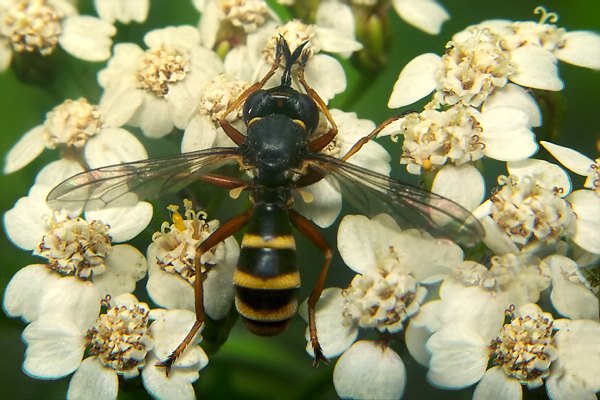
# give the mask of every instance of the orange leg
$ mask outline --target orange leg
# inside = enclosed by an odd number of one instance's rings
[[[314,351],[314,367],[318,366],[319,361],[330,362],[323,354],[318,340],[315,316],[316,305],[324,288],[325,282],[332,256],[332,250],[324,237],[319,231],[317,226],[311,221],[294,210],[289,211],[290,218],[295,227],[316,246],[323,254],[325,258],[320,273],[313,290],[308,300],[308,312],[310,340]]]
[[[203,324],[205,315],[204,309],[203,286],[203,279],[201,271],[201,258],[203,254],[237,232],[247,224],[252,214],[252,209],[247,211],[229,220],[219,227],[200,244],[196,250],[194,262],[196,273],[194,284],[195,294],[195,304],[196,320],[188,333],[184,339],[165,361],[158,363],[157,366],[166,367],[167,376],[173,363],[183,352],[195,336]]]

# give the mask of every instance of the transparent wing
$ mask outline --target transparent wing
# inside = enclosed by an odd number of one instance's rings
[[[225,165],[239,160],[240,156],[238,147],[229,148],[214,148],[164,157],[144,160],[102,167],[77,174],[56,186],[48,195],[47,202],[50,207],[69,209],[97,209],[101,208],[131,205],[142,199],[153,199],[164,193],[177,191],[197,180],[203,175],[212,172]]]
[[[380,213],[386,213],[390,215],[403,227],[413,227],[427,231],[434,236],[447,238],[464,245],[471,246],[480,242],[483,236],[483,228],[475,216],[458,204],[451,200],[423,189],[404,183],[380,174],[326,155],[316,154],[305,160],[309,166],[325,175],[330,174],[338,179],[344,200],[349,202],[361,212],[371,216]]]

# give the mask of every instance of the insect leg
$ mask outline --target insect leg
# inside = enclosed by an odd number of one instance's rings
[[[252,208],[227,221],[206,238],[196,249],[194,264],[197,272],[194,283],[196,320],[187,335],[184,339],[165,361],[158,363],[157,366],[167,367],[167,376],[170,368],[175,360],[181,355],[203,324],[205,315],[204,310],[203,283],[203,279],[201,271],[201,258],[203,254],[226,239],[234,234],[246,225],[252,214]]]
[[[338,131],[338,127],[330,113],[328,107],[315,90],[310,87],[306,81],[304,75],[304,69],[307,61],[308,53],[303,53],[299,65],[297,76],[300,83],[304,88],[306,92],[315,102],[320,111],[325,115],[331,126],[329,131],[311,141],[308,145],[309,149],[314,152],[319,152],[329,144],[335,137]]]
[[[228,107],[222,117],[218,122],[226,134],[239,146],[245,141],[245,136],[229,123],[226,119],[229,114],[241,106],[251,94],[261,89],[266,83],[276,72],[280,65],[282,54],[282,45],[278,42],[276,49],[276,57],[269,71],[265,74],[261,80],[255,83],[248,88],[232,103]]]
[[[204,182],[212,184],[216,186],[225,188],[230,189],[234,189],[242,187],[248,185],[248,182],[232,177],[224,175],[210,174],[206,174],[198,179]]]
[[[389,118],[382,123],[378,126],[368,135],[359,139],[341,159],[341,160],[345,161],[361,149],[364,144],[365,144],[377,136],[382,130],[395,121],[409,114],[415,112],[412,110],[408,110],[400,114]]]
[[[318,340],[315,316],[316,305],[322,293],[327,275],[328,270],[331,260],[333,254],[331,248],[324,237],[319,231],[316,225],[308,219],[300,214],[296,211],[290,209],[290,218],[295,227],[318,248],[323,254],[325,258],[318,278],[316,282],[313,290],[308,300],[308,312],[310,340],[314,351],[314,366],[316,367],[320,361],[329,362],[329,360],[323,355],[321,347]]]

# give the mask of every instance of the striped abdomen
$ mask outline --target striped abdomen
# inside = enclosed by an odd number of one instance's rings
[[[257,204],[255,208],[246,232],[243,237],[237,269],[234,275],[234,283],[236,290],[236,307],[251,332],[261,335],[274,335],[283,331],[297,312],[298,304],[298,289],[300,285],[300,278],[296,261],[296,248],[286,207],[275,204]]]

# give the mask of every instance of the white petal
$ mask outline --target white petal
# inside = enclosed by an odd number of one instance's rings
[[[90,169],[97,168],[104,166],[135,161],[148,158],[147,153],[143,145],[135,136],[125,129],[119,128],[104,128],[100,134],[90,139],[85,146],[85,157]]]
[[[123,293],[131,293],[135,290],[136,282],[143,278],[146,274],[148,266],[145,257],[133,246],[126,244],[114,246],[106,259],[107,269],[104,273],[93,277],[93,281],[102,297],[110,294],[113,298]]]
[[[327,177],[314,184],[308,186],[301,189],[301,191],[308,194],[312,201],[308,203],[298,196],[293,207],[303,215],[310,219],[318,225],[323,228],[330,226],[335,221],[341,210],[342,206],[342,198],[338,183],[334,178]]]
[[[151,138],[161,138],[168,134],[173,130],[174,124],[169,114],[169,110],[166,101],[151,94],[145,94],[143,103],[132,117],[129,122],[133,126],[139,126],[145,135]]]
[[[427,347],[431,353],[430,366],[427,377],[434,385],[446,388],[455,389],[467,387],[480,380],[483,376],[487,367],[488,359],[488,344],[475,332],[461,324],[454,324],[445,327],[434,333],[427,343]]]
[[[46,284],[55,276],[45,265],[39,264],[33,264],[25,267],[19,270],[11,279],[6,287],[4,294],[3,305],[4,311],[11,317],[22,317],[24,321],[29,322],[38,318],[39,314],[39,309],[40,293],[44,293]]]
[[[192,115],[197,108],[199,102],[200,94],[198,87],[204,86],[195,84],[191,81],[192,76],[187,76],[185,80],[169,86],[169,91],[165,97],[167,101],[169,112],[169,114],[177,128],[182,129],[186,128]],[[201,74],[197,71],[197,75]]]
[[[42,318],[28,325],[23,332],[23,340],[28,344],[23,368],[27,374],[37,378],[48,379],[55,379],[68,375],[79,367],[84,353],[85,341],[83,333],[68,319],[53,316],[49,318]]]
[[[405,331],[405,340],[406,346],[411,356],[420,364],[425,367],[428,367],[431,355],[426,348],[426,344],[432,333],[427,328],[413,324],[412,322],[414,318],[411,318],[410,322]],[[420,315],[423,309],[422,307],[418,315]]]
[[[479,118],[483,129],[483,133],[481,139],[485,145],[484,154],[488,157],[503,161],[514,161],[524,159],[532,155],[536,152],[538,147],[535,141],[535,135],[529,128],[529,117],[525,112],[515,107],[509,106],[498,106],[481,113]]]
[[[172,368],[168,377],[166,376],[164,367],[157,367],[155,364],[160,361],[162,361],[150,356],[146,362],[146,366],[142,371],[142,379],[145,388],[153,397],[166,400],[195,400],[196,398],[192,383],[199,379],[198,369],[188,368]]]
[[[323,51],[337,53],[348,53],[357,51],[363,48],[361,43],[335,29],[325,27],[317,26],[316,31],[319,43]]]
[[[77,161],[63,158],[52,162],[43,167],[36,176],[36,184],[40,184],[52,188],[68,178],[83,171],[84,170],[81,164]],[[48,190],[46,194],[50,191]]]
[[[589,176],[592,172],[592,166],[594,162],[592,159],[575,150],[548,142],[542,141],[539,143],[554,157],[563,165],[568,169],[581,176]]]
[[[429,34],[439,34],[443,23],[449,19],[449,14],[443,7],[434,0],[393,0],[392,5],[400,17],[408,23]]]
[[[598,398],[593,390],[585,386],[581,380],[575,375],[565,376],[562,371],[561,371],[553,365],[553,369],[554,371],[546,381],[546,390],[550,399],[557,400],[571,400],[575,399],[580,400],[597,400]]]
[[[116,30],[114,26],[107,22],[97,18],[89,16],[75,16],[64,19],[62,26],[63,32],[59,38],[59,42],[62,48],[68,52],[81,59],[88,61],[103,61],[109,58],[111,54],[110,49],[112,45],[112,41],[110,38],[116,34]]]
[[[224,250],[224,260],[222,261],[208,273],[207,278],[203,281],[204,299],[204,305],[206,314],[215,320],[219,320],[225,317],[230,311],[234,299],[233,275],[236,268],[239,254],[239,246],[237,242],[234,238],[228,238],[223,242]]]
[[[44,292],[40,295],[39,306],[39,317],[54,315],[67,318],[82,331],[89,329],[95,322],[100,311],[100,305],[101,297],[96,287],[92,282],[86,281],[82,281],[78,278],[72,277],[58,277],[47,282]]]
[[[351,7],[347,4],[335,1],[326,1],[320,3],[316,13],[315,22],[316,25],[322,27],[332,28],[339,32],[343,33],[346,38],[355,38],[355,27],[354,16]],[[350,52],[343,53],[343,57],[350,56]]]
[[[446,165],[437,173],[432,186],[432,192],[444,196],[458,203],[468,210],[474,210],[483,200],[485,193],[485,184],[482,174],[471,164],[465,164],[458,166]]]
[[[135,237],[145,229],[149,224],[152,218],[153,212],[152,204],[142,201],[132,206],[112,206],[109,208],[92,211],[87,211],[85,214],[87,220],[100,220],[110,226],[109,234],[114,242],[122,242],[127,241]]]
[[[206,149],[213,147],[217,133],[217,129],[211,119],[206,116],[196,115],[190,121],[185,131],[182,139],[181,148],[182,153]]]
[[[150,48],[159,48],[162,46],[172,46],[181,47],[188,49],[198,46],[200,41],[200,35],[198,29],[189,25],[182,25],[178,26],[172,26],[160,29],[156,29],[148,32],[144,37],[144,43]]]
[[[519,250],[506,234],[496,223],[491,217],[487,216],[479,219],[485,231],[485,235],[483,239],[486,246],[496,254],[501,255],[511,253],[516,254]]]
[[[526,159],[519,161],[512,161],[507,163],[507,169],[510,174],[520,179],[522,179],[527,176],[536,176],[537,180],[536,183],[550,189],[557,188],[561,189],[562,195],[565,196],[571,192],[571,182],[569,176],[563,169],[556,165],[543,160],[533,159]]]
[[[102,112],[107,127],[119,127],[129,122],[139,107],[143,104],[144,92],[136,88],[132,85],[128,84],[129,78],[125,76],[117,82],[111,82],[110,86],[106,86],[101,98],[99,106]],[[98,76],[102,77],[102,70]]]
[[[152,335],[155,340],[153,351],[156,356],[161,360],[165,360],[183,340],[190,330],[196,318],[193,312],[185,310],[156,310],[151,310],[151,318],[156,318],[152,323],[150,327]],[[198,339],[193,339],[178,359],[174,362],[173,367],[177,368],[198,366],[198,369],[209,363],[206,355],[201,348],[197,345]]]
[[[527,113],[529,117],[529,122],[530,126],[535,127],[541,126],[542,122],[542,118],[541,111],[536,101],[531,94],[520,86],[510,83],[499,90],[497,90],[490,96],[486,100],[482,108],[482,111],[488,110],[495,107],[502,106],[510,106],[515,107]]]
[[[338,356],[349,348],[356,339],[358,335],[358,327],[354,325],[343,326],[343,313],[345,301],[340,288],[327,288],[323,292],[318,302],[317,302],[315,319],[319,342],[326,358],[333,358]],[[305,336],[308,342],[306,348],[307,353],[314,357],[314,350],[310,342],[310,336],[308,326],[305,332]],[[308,316],[307,303],[305,300],[300,307],[299,313],[308,323]]]
[[[47,227],[44,221],[51,213],[44,200],[48,192],[48,187],[42,187],[39,185],[33,185],[32,192],[29,196],[20,198],[11,209],[4,214],[4,226],[8,239],[15,245],[25,250],[32,250],[38,246],[44,236],[47,232]]]
[[[597,32],[583,31],[575,31],[566,33],[563,37],[565,41],[563,47],[556,51],[556,55],[560,60],[574,65],[593,69],[597,70],[600,69],[600,36]]]
[[[410,61],[403,69],[394,85],[388,104],[388,108],[399,108],[413,103],[425,97],[435,89],[437,83],[435,74],[441,65],[441,57],[435,54],[428,53],[419,56]]]
[[[511,52],[511,58],[517,69],[514,74],[509,77],[511,81],[523,86],[544,90],[557,91],[561,90],[564,86],[558,75],[557,65],[557,59],[552,53],[539,47],[531,45],[527,45],[519,48]]]
[[[89,357],[84,360],[72,377],[69,386],[67,394],[67,399],[79,400],[92,399],[106,400],[115,399],[118,393],[118,377],[114,370],[110,368],[102,366],[97,357]]]
[[[513,378],[508,377],[500,367],[491,367],[485,374],[483,378],[476,387],[473,396],[473,400],[520,400],[522,397],[522,390],[520,382]]]
[[[574,261],[566,257],[559,255],[553,255],[544,259],[542,265],[546,265],[550,269],[552,280],[552,285],[551,300],[554,307],[560,314],[573,319],[588,319],[598,321],[600,308],[598,301],[594,294],[581,282],[572,282],[562,273],[562,269],[569,271],[577,271],[578,266]]]
[[[344,353],[337,363],[334,370],[333,379],[337,394],[342,398],[363,399],[398,399],[402,397],[406,383],[406,370],[400,357],[390,348],[371,341],[357,341],[349,350]]]
[[[345,264],[352,268],[355,272],[363,274],[376,266],[378,261],[377,250],[381,247],[388,243],[392,243],[393,238],[397,237],[397,233],[401,230],[396,226],[396,230],[378,222],[378,220],[370,220],[368,217],[360,215],[347,215],[342,220],[338,229],[337,240],[339,252]]]
[[[43,124],[35,127],[23,135],[19,141],[11,148],[5,158],[4,173],[8,174],[23,168],[40,155],[45,148],[44,138],[43,137],[45,130]]]
[[[324,54],[317,54],[309,59],[305,69],[305,77],[307,81],[323,100],[326,103],[337,94],[343,92],[347,87],[346,76],[342,66],[335,58]]]
[[[199,26],[201,43],[208,48],[213,48],[216,42],[217,34],[219,30],[220,20],[220,13],[218,9],[218,3],[212,1],[208,1],[203,8]]]
[[[12,47],[7,39],[1,38],[0,41],[0,72],[4,72],[10,65],[12,60]]]
[[[113,24],[116,20],[124,24],[129,24],[132,20],[136,22],[141,23],[145,21],[147,17],[150,5],[149,0],[129,0],[125,1],[117,0],[94,0],[94,5],[100,17]]]
[[[587,388],[593,392],[600,392],[600,364],[597,359],[600,359],[600,325],[597,321],[581,320],[567,321],[566,326],[560,329],[553,338],[554,344],[557,348],[559,352],[558,359],[555,361],[557,369],[562,370],[566,377],[575,377],[582,383],[582,387]]]
[[[576,243],[584,249],[595,254],[600,254],[600,236],[598,233],[598,227],[600,227],[600,197],[594,191],[583,189],[573,192],[568,199],[577,217],[576,231],[572,239]]]

